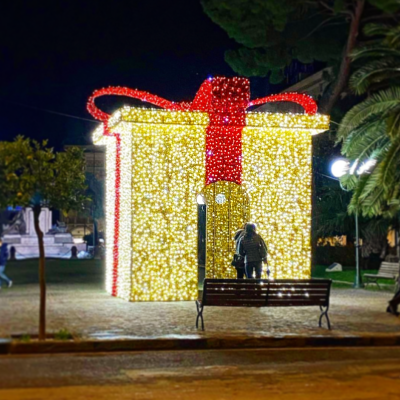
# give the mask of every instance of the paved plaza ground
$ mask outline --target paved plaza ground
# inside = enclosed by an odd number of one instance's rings
[[[277,308],[230,308],[206,307],[204,313],[206,332],[195,329],[196,308],[194,302],[153,302],[131,303],[111,296],[103,290],[103,268],[100,262],[95,260],[83,261],[48,261],[47,263],[48,290],[47,295],[47,331],[51,333],[66,329],[78,337],[90,338],[181,337],[214,337],[224,335],[331,335],[336,336],[345,334],[400,333],[400,319],[385,312],[386,304],[393,294],[389,291],[342,289],[333,289],[331,295],[331,304],[329,313],[332,325],[332,331],[318,327],[319,307]],[[7,273],[14,281],[14,285],[11,289],[3,288],[0,292],[0,337],[24,334],[37,334],[39,299],[39,288],[37,280],[37,261],[10,263],[7,267]]]
[[[50,284],[48,288],[48,332],[55,332],[63,328],[76,335],[87,338],[177,337],[191,335],[211,336],[230,335],[328,335],[379,333],[400,333],[400,319],[386,313],[385,308],[391,293],[349,289],[334,289],[331,296],[330,317],[333,331],[318,328],[319,311],[317,307],[291,308],[206,308],[204,313],[206,328],[204,333],[195,328],[196,311],[194,302],[162,302],[131,303],[112,297],[96,284]],[[28,284],[2,290],[0,301],[0,337],[6,337],[12,334],[32,334],[37,332],[39,290],[36,284]]]
[[[0,356],[0,398],[6,400],[194,400],[250,400],[392,400],[400,398],[400,347],[358,348],[335,348],[304,349],[300,348],[280,349],[195,350],[173,351],[144,351],[119,353],[75,354],[54,354],[35,356]]]

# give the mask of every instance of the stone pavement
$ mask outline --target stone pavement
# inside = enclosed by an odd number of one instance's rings
[[[49,284],[48,289],[47,332],[55,332],[63,328],[80,337],[102,339],[149,337],[209,337],[237,335],[273,336],[280,335],[315,335],[334,336],[400,332],[400,319],[385,312],[388,299],[393,295],[389,292],[346,289],[337,289],[332,291],[331,297],[330,316],[333,331],[318,328],[319,309],[315,307],[291,308],[224,308],[206,307],[204,313],[206,332],[198,331],[195,327],[196,308],[194,302],[174,302],[130,303],[110,296],[96,284]],[[38,285],[28,284],[0,290],[0,338],[18,334],[37,334],[39,296]]]

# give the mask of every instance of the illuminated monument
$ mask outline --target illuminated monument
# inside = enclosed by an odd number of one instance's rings
[[[88,103],[88,110],[97,119],[103,122],[93,134],[94,144],[106,146],[106,235],[107,257],[106,289],[113,295],[132,301],[155,301],[192,300],[197,298],[197,197],[202,195],[207,205],[206,278],[230,278],[235,276],[235,271],[230,265],[234,249],[233,234],[246,221],[255,221],[268,246],[270,269],[274,278],[310,278],[311,174],[311,136],[328,129],[329,117],[317,114],[316,104],[309,96],[292,93],[279,94],[251,101],[248,79],[216,77],[205,81],[191,103],[176,103],[142,91],[119,87],[111,87],[95,91]],[[132,97],[156,105],[159,109],[123,107],[111,116],[95,107],[95,99],[104,95],[118,95]],[[289,114],[246,112],[247,107],[274,101],[286,101],[298,103],[304,108],[304,114]]]

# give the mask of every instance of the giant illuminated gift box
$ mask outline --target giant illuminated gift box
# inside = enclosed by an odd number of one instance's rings
[[[143,91],[117,87],[111,87],[95,91],[88,103],[88,111],[103,123],[93,134],[94,144],[106,146],[106,288],[112,295],[133,301],[163,301],[196,299],[198,288],[197,240],[198,206],[196,200],[202,195],[207,207],[206,278],[231,278],[236,276],[236,270],[230,264],[234,250],[233,234],[244,222],[253,221],[267,244],[270,269],[274,278],[310,278],[311,170],[311,136],[328,128],[329,116],[316,114],[317,106],[310,96],[291,93],[276,95],[250,101],[248,79],[218,77],[205,80],[192,103],[174,103]],[[96,107],[95,98],[104,95],[119,95],[133,97],[160,107],[156,109],[124,107],[110,116]],[[306,113],[292,114],[246,112],[247,107],[273,101],[289,101],[302,105]]]

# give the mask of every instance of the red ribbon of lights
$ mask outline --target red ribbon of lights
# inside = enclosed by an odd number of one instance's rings
[[[148,92],[122,87],[110,87],[96,90],[88,100],[87,109],[92,116],[104,123],[104,134],[116,136],[116,169],[115,192],[115,213],[114,230],[112,288],[112,295],[117,296],[118,264],[118,259],[120,187],[120,150],[121,142],[119,133],[110,133],[108,126],[110,115],[99,109],[95,104],[95,99],[102,96],[109,95],[124,96],[137,99],[171,111],[200,111],[209,113],[209,124],[206,131],[206,168],[205,181],[206,185],[219,181],[229,181],[241,185],[242,163],[242,131],[245,124],[245,110],[251,106],[274,102],[292,102],[302,106],[306,114],[313,115],[317,113],[317,104],[309,95],[294,93],[284,93],[260,98],[250,101],[250,86],[248,78],[235,78],[216,77],[204,81],[192,102],[173,102]]]

